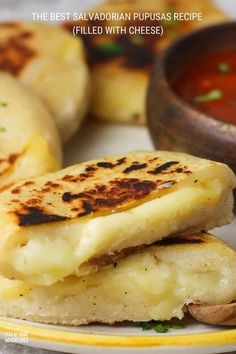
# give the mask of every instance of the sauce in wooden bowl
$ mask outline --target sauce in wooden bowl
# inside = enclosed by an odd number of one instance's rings
[[[221,50],[196,59],[189,65],[185,66],[183,70],[175,77],[172,83],[172,86],[175,92],[186,101],[199,110],[210,116],[219,120],[227,122],[236,125],[236,48],[233,49]]]

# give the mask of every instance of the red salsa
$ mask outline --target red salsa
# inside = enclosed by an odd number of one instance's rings
[[[173,90],[181,97],[199,110],[214,118],[228,122],[232,124],[236,124],[236,48],[233,49],[226,50],[209,54],[201,58],[194,60],[190,65],[185,67],[182,71],[176,78],[173,83]]]

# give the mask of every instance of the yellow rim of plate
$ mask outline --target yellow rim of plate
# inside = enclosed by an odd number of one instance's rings
[[[23,332],[27,334],[27,338],[32,340],[45,341],[61,344],[100,347],[142,347],[165,346],[210,346],[229,345],[236,344],[236,329],[232,329],[208,333],[185,335],[175,335],[167,336],[169,335],[145,336],[121,336],[93,334],[88,334],[58,330],[33,326],[9,321],[10,320],[0,320],[0,333],[4,334],[7,333],[15,333],[16,335]]]

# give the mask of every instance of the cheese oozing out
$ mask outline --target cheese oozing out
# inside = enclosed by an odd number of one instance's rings
[[[17,238],[5,252],[6,259],[11,265],[11,272],[18,278],[33,284],[44,285],[50,285],[71,274],[79,276],[92,272],[89,262],[94,257],[106,255],[111,255],[116,251],[120,251],[125,248],[152,243],[168,235],[195,230],[207,230],[231,221],[232,215],[232,193],[223,191],[223,185],[217,180],[207,185],[195,187],[186,187],[144,203],[131,209],[116,213],[85,220],[45,224],[38,226],[23,228],[17,233]],[[226,210],[222,216],[222,207]]]
[[[220,304],[226,304],[236,299],[236,252],[212,235],[204,234],[189,236],[185,236],[167,240],[146,248],[122,259],[117,262],[116,266],[110,265],[102,268],[98,273],[94,273],[81,277],[71,276],[48,287],[30,286],[21,281],[13,281],[0,278],[0,315],[16,317],[41,322],[78,325],[97,321],[108,323],[127,320],[133,321],[168,320],[174,317],[181,319],[184,315],[184,306],[189,303]]]

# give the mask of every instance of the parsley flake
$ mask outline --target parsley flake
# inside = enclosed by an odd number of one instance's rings
[[[223,94],[221,90],[217,89],[214,89],[203,95],[198,95],[193,98],[193,101],[196,103],[205,103],[213,100],[217,100],[222,98],[223,96]]]
[[[115,55],[122,54],[124,51],[124,46],[116,42],[106,42],[108,43],[104,43],[97,47],[97,50],[101,52],[107,53]]]
[[[227,73],[231,71],[231,67],[230,64],[229,64],[225,62],[220,62],[218,65],[218,70],[222,73]]]
[[[4,107],[8,106],[8,103],[3,101],[0,101],[0,107]]]
[[[142,322],[137,325],[143,329],[141,330],[148,330],[152,329],[151,324],[150,322]]]
[[[164,25],[168,26],[169,27],[176,27],[174,26],[178,25],[178,21],[175,18],[175,10],[174,8],[171,8],[167,9],[165,13],[166,13],[167,17],[169,14],[169,18],[162,21]]]
[[[141,35],[137,34],[134,34],[129,36],[129,40],[132,44],[139,45],[143,45],[144,43],[144,39]]]
[[[164,333],[168,332],[168,328],[169,329],[166,325],[163,324],[159,324],[153,328],[155,332],[160,333]]]
[[[170,330],[168,329],[184,329],[185,327],[186,326],[182,323],[178,321],[152,321],[148,322],[143,322],[137,323],[137,326],[142,328],[142,330],[153,330],[158,333],[166,333]]]

